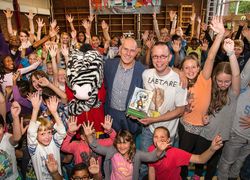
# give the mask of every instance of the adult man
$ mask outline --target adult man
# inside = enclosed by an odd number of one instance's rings
[[[119,49],[120,58],[112,59],[106,61],[104,67],[104,74],[106,90],[107,95],[106,100],[105,109],[107,114],[110,114],[113,119],[113,127],[117,132],[121,129],[126,129],[135,134],[138,129],[138,125],[136,121],[132,120],[126,116],[126,109],[129,101],[134,91],[135,87],[142,87],[142,74],[144,70],[143,65],[139,62],[135,60],[137,52],[137,44],[135,40],[131,38],[126,38],[122,44]]]
[[[162,126],[167,128],[170,132],[170,138],[173,143],[176,132],[178,124],[178,118],[183,114],[186,103],[187,105],[186,98],[187,94],[187,90],[182,88],[180,85],[180,80],[179,75],[175,72],[169,67],[169,63],[171,59],[171,55],[168,47],[164,42],[156,43],[152,49],[151,56],[153,63],[154,68],[143,71],[143,83],[145,89],[154,91],[154,97],[150,109],[154,111],[158,111],[160,115],[157,117],[151,117],[139,120],[140,122],[147,126],[144,127],[142,131],[141,142],[141,147],[143,151],[147,151],[148,147],[153,143],[152,139],[155,128]],[[147,174],[146,168],[145,166],[141,168],[141,177]]]

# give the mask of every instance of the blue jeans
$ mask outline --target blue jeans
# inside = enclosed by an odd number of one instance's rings
[[[141,150],[143,151],[148,152],[148,148],[153,144],[153,134],[148,127],[143,127],[141,137],[141,144],[140,142]],[[148,175],[148,168],[146,164],[142,164],[140,169],[140,173],[139,178],[141,180],[144,176]]]

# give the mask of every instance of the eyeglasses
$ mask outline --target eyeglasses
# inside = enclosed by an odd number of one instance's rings
[[[169,55],[164,55],[156,56],[158,55],[153,55],[152,58],[154,60],[162,59],[166,59]]]

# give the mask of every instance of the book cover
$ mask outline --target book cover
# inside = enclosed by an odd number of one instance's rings
[[[127,109],[127,114],[133,116],[140,118],[143,118],[148,117],[148,113],[151,102],[152,101],[153,93],[152,91],[147,90],[136,87]]]

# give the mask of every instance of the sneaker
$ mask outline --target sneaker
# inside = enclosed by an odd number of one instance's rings
[[[200,180],[200,176],[196,175],[193,175],[191,178],[191,180]]]

